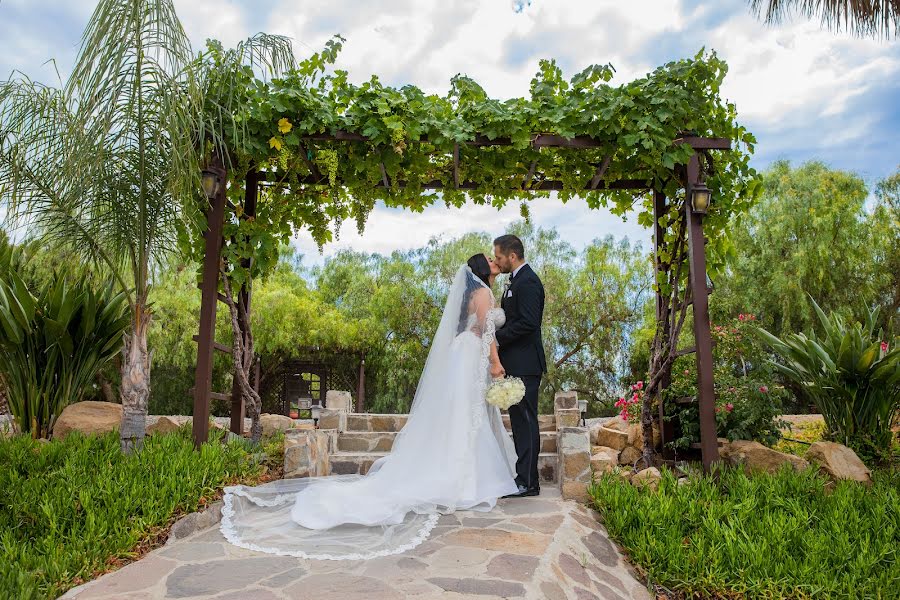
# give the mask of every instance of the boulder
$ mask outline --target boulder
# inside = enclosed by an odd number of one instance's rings
[[[330,410],[346,412],[351,412],[353,406],[351,393],[347,391],[329,390],[326,392],[325,407]]]
[[[823,441],[812,443],[806,455],[807,460],[818,466],[820,471],[832,479],[857,481],[866,485],[872,485],[871,472],[863,463],[852,449],[838,443]]]
[[[633,446],[627,446],[620,452],[618,460],[619,464],[624,465],[632,465],[642,456],[642,452]]]
[[[591,443],[592,445],[608,447],[617,450],[622,450],[627,444],[628,434],[605,426],[601,424],[596,424],[590,429]]]
[[[737,466],[743,466],[746,472],[761,471],[775,474],[783,465],[788,465],[796,471],[802,471],[808,467],[809,463],[802,458],[789,454],[779,452],[754,441],[737,440],[719,449],[721,457],[730,464]]]
[[[286,431],[292,428],[294,423],[292,419],[284,415],[270,414],[262,414],[260,417],[260,423],[262,427],[262,434],[264,438],[269,438],[275,435],[277,432]]]
[[[148,435],[155,434],[164,434],[171,433],[179,429],[180,425],[174,418],[166,416],[162,416],[153,424],[146,428],[146,432]]]
[[[661,476],[660,471],[655,467],[649,467],[634,474],[631,479],[632,486],[641,487],[647,487],[653,491],[657,491]]]
[[[123,409],[121,404],[95,401],[84,401],[67,406],[54,424],[53,435],[54,439],[64,439],[70,432],[77,431],[86,434],[101,434],[118,430],[123,416]]]
[[[599,446],[592,448],[592,455],[590,461],[592,471],[596,474],[600,474],[612,471],[618,464],[618,458],[619,452],[612,448]]]

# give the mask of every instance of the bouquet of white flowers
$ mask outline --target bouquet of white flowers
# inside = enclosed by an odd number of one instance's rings
[[[524,397],[525,393],[525,386],[521,379],[517,377],[506,377],[497,379],[493,381],[486,394],[486,401],[490,404],[504,410],[515,404],[519,403]]]

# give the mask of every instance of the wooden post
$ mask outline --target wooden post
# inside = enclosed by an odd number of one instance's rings
[[[365,356],[363,355],[360,362],[358,386],[357,393],[357,403],[356,412],[361,414],[364,410],[365,402]]]
[[[218,298],[219,264],[221,250],[226,196],[226,171],[219,156],[215,153],[209,169],[219,176],[219,189],[207,213],[207,230],[204,235],[205,239],[205,254],[203,264],[201,290],[201,303],[197,361],[195,370],[194,399],[192,430],[195,447],[199,448],[208,439],[209,423],[209,410],[215,330],[215,321]]]
[[[696,153],[691,157],[687,167],[687,179],[685,187],[685,208],[687,221],[689,261],[690,269],[689,273],[693,304],[693,322],[697,364],[700,432],[703,468],[708,469],[719,460],[715,414],[715,399],[712,348],[706,278],[705,244],[702,221],[703,215],[694,213],[691,207],[691,193],[694,185],[700,182],[699,159]]]
[[[658,407],[661,444],[661,451],[664,458],[669,459],[674,458],[672,448],[667,448],[667,444],[674,440],[674,432],[673,423],[665,421],[665,410],[663,398],[663,394],[671,383],[671,368],[667,368],[656,390]],[[657,275],[663,271],[662,265],[658,255],[664,244],[665,229],[660,225],[659,220],[666,212],[666,198],[664,193],[654,190],[654,255],[655,271]],[[657,323],[663,323],[663,335],[667,338],[669,334],[669,316],[664,309],[663,297],[658,290],[656,296],[656,313]],[[659,280],[657,276],[657,286]]]
[[[242,435],[246,408],[239,386],[235,379],[232,389],[232,404],[230,413],[231,417],[230,430],[237,435]],[[244,213],[245,217],[255,217],[258,195],[258,177],[255,169],[251,169],[247,174],[245,180],[245,192]],[[238,294],[237,302],[243,305],[249,318],[250,313],[251,291],[244,283]],[[242,268],[249,269],[252,265],[252,259],[245,258],[241,262]],[[245,345],[248,340],[248,333],[243,330],[242,335]]]

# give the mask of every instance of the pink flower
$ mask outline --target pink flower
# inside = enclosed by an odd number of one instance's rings
[[[732,412],[734,408],[734,405],[731,403],[727,403],[726,405],[726,409],[728,412]]]
[[[732,393],[734,393],[736,390],[736,388],[734,387],[729,387],[728,391]]]
[[[684,370],[684,375],[690,375],[690,371],[688,370]]]
[[[720,411],[720,407],[718,406],[716,406],[715,411],[717,413],[721,412]]]
[[[620,414],[622,420],[627,421],[628,419],[628,412],[627,410],[623,410]]]
[[[882,341],[880,346],[882,354],[883,353],[887,353],[888,351],[889,346],[887,342],[886,341]]]
[[[739,314],[738,319],[743,322],[745,319],[745,315],[743,314]]]
[[[766,393],[768,393],[768,389],[767,386],[764,385],[759,388],[759,391],[765,394]]]
[[[625,400],[624,398],[620,398],[619,400],[615,402],[614,406],[620,408],[625,405]]]

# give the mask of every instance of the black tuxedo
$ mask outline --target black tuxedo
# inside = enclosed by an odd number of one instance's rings
[[[525,398],[518,404],[510,407],[509,413],[518,460],[516,465],[517,483],[529,488],[539,488],[539,481],[537,465],[540,451],[540,436],[538,420],[538,392],[542,375],[546,372],[546,359],[543,347],[541,327],[545,298],[543,284],[528,264],[522,266],[503,295],[501,304],[506,316],[506,324],[496,331],[499,357],[507,375],[521,378],[526,388]]]

